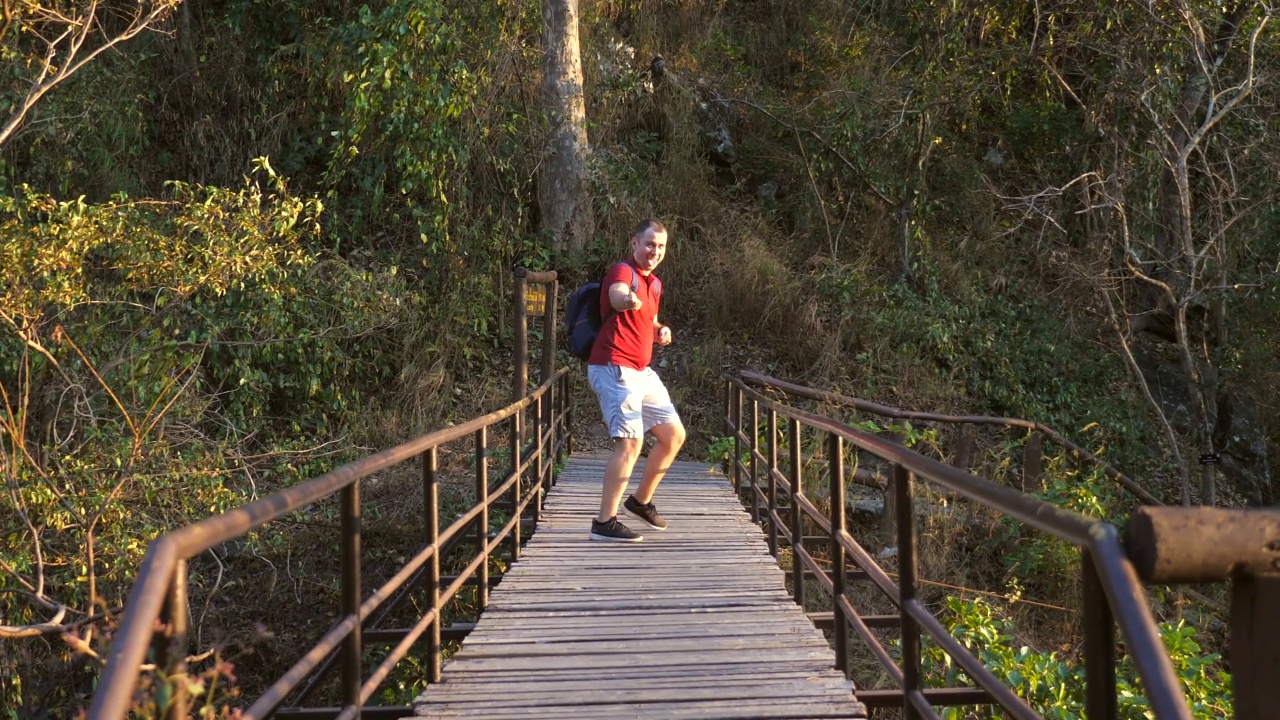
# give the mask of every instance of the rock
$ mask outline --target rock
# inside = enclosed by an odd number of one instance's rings
[[[1257,402],[1228,388],[1222,388],[1219,394],[1213,438],[1214,448],[1222,458],[1218,467],[1220,480],[1228,483],[1251,505],[1271,505],[1274,493],[1266,436],[1259,417]],[[1140,345],[1134,348],[1135,359],[1154,396],[1176,431],[1184,435],[1192,432],[1191,398],[1177,358]],[[1188,456],[1188,462],[1195,462],[1195,456]]]
[[[880,500],[865,499],[854,503],[853,508],[856,513],[862,513],[878,517],[883,515],[884,511],[884,502]]]
[[[1161,407],[1162,411],[1176,430],[1181,433],[1189,432],[1191,428],[1190,406],[1191,402],[1186,382],[1177,359],[1171,353],[1167,354],[1158,352],[1145,345],[1135,345],[1133,349],[1134,357],[1153,395]]]
[[[1221,394],[1213,437],[1214,446],[1221,457],[1221,463],[1218,467],[1222,479],[1230,483],[1244,497],[1250,506],[1270,505],[1274,497],[1273,480],[1270,469],[1266,435],[1262,426],[1256,401],[1229,391]]]

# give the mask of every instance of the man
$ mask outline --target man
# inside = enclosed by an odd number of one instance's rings
[[[666,530],[667,524],[651,502],[654,493],[685,440],[685,430],[663,383],[649,366],[655,341],[664,346],[672,343],[672,331],[657,320],[662,285],[652,271],[663,261],[667,244],[667,230],[656,220],[643,220],[637,227],[630,245],[630,257],[610,268],[602,284],[601,301],[602,326],[588,361],[588,379],[599,400],[604,419],[613,440],[613,453],[605,472],[599,515],[592,521],[590,539],[603,541],[640,542],[644,538],[617,520],[617,508],[642,449],[645,432],[652,433],[657,441],[648,456],[639,488],[624,502],[625,509],[653,530]]]

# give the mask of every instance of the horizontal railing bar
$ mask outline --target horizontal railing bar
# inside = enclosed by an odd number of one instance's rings
[[[789,525],[789,519],[780,517],[778,509],[769,513],[770,520],[774,523],[780,538],[789,546],[792,542],[792,534]]]
[[[906,696],[912,707],[923,716],[924,720],[943,720],[924,695],[921,689],[914,689],[908,691]]]
[[[1101,521],[1095,529],[1089,550],[1095,563],[1099,578],[1119,625],[1131,658],[1148,691],[1148,700],[1156,717],[1191,720],[1191,714],[1154,619],[1134,567],[1125,554],[1115,527]]]
[[[891,657],[888,651],[865,623],[852,606],[847,597],[841,596],[833,603],[845,617],[850,626],[857,632],[866,646],[889,674],[892,681],[900,686],[904,683],[904,672]]]
[[[429,569],[424,565],[415,570],[411,578],[396,589],[398,595],[389,602],[382,603],[376,612],[378,616],[368,615],[361,618],[366,628],[376,629],[391,613],[398,609],[414,588],[424,582],[424,577]],[[337,660],[337,655],[332,655],[322,664],[317,671],[309,675],[310,680],[289,703],[293,707],[306,701],[320,681],[330,671]],[[441,557],[446,557],[456,548],[469,544],[473,537],[465,533],[437,543]],[[456,575],[441,576],[441,582],[449,582],[456,579]],[[491,584],[495,584],[502,576],[491,578]],[[366,629],[361,634],[367,636],[369,632],[377,630]],[[472,578],[466,584],[473,585],[477,582]],[[295,687],[291,692],[300,688]]]
[[[275,717],[290,720],[332,720],[337,717],[343,712],[343,708],[301,708],[299,709],[282,709],[275,712]],[[414,706],[366,706],[361,708],[360,713],[362,720],[398,720],[412,716],[415,710]]]
[[[1086,459],[1102,469],[1106,475],[1116,481],[1145,503],[1158,506],[1165,504],[1136,482],[1056,431],[1038,422],[1018,418],[983,416],[960,416],[908,411],[834,393],[793,384],[752,371],[743,371],[739,374],[746,382],[774,387],[796,395],[813,399],[832,401],[852,406],[856,409],[885,417],[957,424],[995,425],[1034,430],[1059,443],[1078,456]]]
[[[494,543],[486,543],[487,547],[482,552],[478,552],[476,556],[466,565],[453,582],[446,586],[444,591],[440,593],[439,607],[443,607],[456,596],[461,589],[472,577],[478,569],[483,561],[488,560],[489,552]]]
[[[382,681],[388,676],[394,667],[409,651],[417,640],[433,623],[438,622],[439,611],[436,607],[428,610],[394,647],[387,656],[369,676],[362,685],[360,691],[359,702],[363,706],[377,690]]]
[[[977,500],[1020,521],[1078,545],[1090,544],[1089,531],[1095,523],[1082,515],[1026,495],[1017,490],[999,485],[910,450],[898,444],[863,432],[839,422],[776,402],[737,381],[733,381],[759,404],[772,409],[782,416],[798,420],[815,429],[837,435],[857,447],[892,463],[900,465],[920,477],[944,486],[973,500]]]
[[[1124,544],[1142,581],[1148,584],[1199,583],[1222,582],[1235,577],[1276,575],[1279,571],[1277,551],[1280,546],[1280,508],[1141,507],[1129,517],[1125,530]]]
[[[771,474],[778,484],[779,498],[783,493],[790,494],[790,483],[786,475],[778,468],[768,469],[768,457],[758,450],[751,451],[759,463],[765,466],[765,472],[762,480],[767,480]],[[882,490],[887,487],[887,480],[885,476],[875,474],[869,470],[860,467],[855,469],[849,476],[857,484]],[[779,453],[785,448],[779,446]]]
[[[515,277],[522,278],[529,283],[534,283],[549,284],[557,281],[558,275],[557,271],[553,270],[549,271],[536,271],[521,267],[518,267],[513,270]]]
[[[900,615],[857,615],[870,628],[896,628],[900,626],[901,620]],[[826,630],[834,628],[834,617],[833,612],[815,612],[807,613],[807,616],[817,629]]]
[[[1004,683],[948,631],[934,615],[917,600],[906,601],[904,608],[934,640],[975,682],[989,692],[994,702],[1000,706],[1017,720],[1042,720],[1042,716],[1031,708],[1026,702]]]
[[[927,688],[920,691],[930,703],[937,706],[954,706],[984,704],[993,704],[989,693],[980,688]],[[860,689],[855,692],[857,699],[869,708],[881,708],[902,707],[904,695],[901,689],[880,689],[870,690]]]
[[[250,719],[266,717],[278,706],[299,683],[303,680],[331,653],[335,650],[345,637],[353,631],[360,619],[354,616],[346,616],[334,624],[308,652],[291,666],[289,670],[268,687],[266,691],[244,712],[244,717]]]
[[[868,576],[879,588],[884,595],[897,605],[900,595],[900,588],[893,580],[879,565],[864,548],[843,529],[838,537],[839,544],[847,552],[851,554],[855,563],[866,572]]]
[[[784,416],[844,438],[854,445],[898,465],[924,479],[941,485],[1027,524],[1078,546],[1088,548],[1096,560],[1100,580],[1131,649],[1141,676],[1150,687],[1154,710],[1166,710],[1171,718],[1190,718],[1184,697],[1150,610],[1141,595],[1141,586],[1120,544],[1114,527],[1009,488],[1001,486],[912,451],[899,445],[867,434],[841,423],[778,403],[746,387],[741,380],[732,379],[732,383],[756,401]]]
[[[509,536],[516,523],[527,507],[535,498],[534,493],[528,493],[522,501],[517,511],[513,512],[511,518],[496,534],[495,532],[489,542],[490,547],[502,542]]]
[[[523,399],[500,410],[430,434],[348,464],[271,496],[172,532],[167,536],[181,554],[189,558],[214,546],[238,537],[285,514],[322,499],[358,480],[391,466],[416,457],[430,448],[468,437],[477,430],[497,423],[528,407],[550,388],[553,378]],[[563,368],[557,375],[568,371]]]
[[[833,582],[827,571],[819,566],[813,556],[808,553],[807,549],[802,545],[797,554],[800,558],[803,566],[820,582],[828,595],[832,594],[834,590]]]
[[[370,643],[399,641],[411,631],[407,628],[390,628],[375,630],[365,630],[362,634],[362,638]],[[458,641],[464,639],[474,628],[477,623],[454,623],[441,629],[441,636],[442,640]]]

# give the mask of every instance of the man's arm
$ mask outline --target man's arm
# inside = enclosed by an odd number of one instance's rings
[[[610,305],[617,312],[624,312],[630,310],[636,310],[640,308],[642,303],[639,297],[632,292],[630,287],[627,283],[621,282],[610,285],[608,292]]]
[[[662,324],[655,315],[653,322],[653,326],[655,330],[655,339],[658,344],[664,346],[669,345],[672,341],[672,334],[670,328]]]

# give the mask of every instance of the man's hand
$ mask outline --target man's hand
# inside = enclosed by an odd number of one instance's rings
[[[638,295],[633,292],[630,295],[628,301],[630,310],[639,310],[642,306],[642,302]]]
[[[673,338],[671,329],[667,326],[663,325],[658,332],[658,343],[663,346],[671,344]]]

